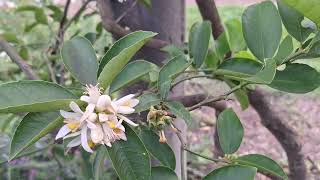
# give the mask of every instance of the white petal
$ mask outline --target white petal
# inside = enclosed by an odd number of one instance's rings
[[[139,104],[139,100],[137,99],[131,99],[130,104],[131,107],[134,107]]]
[[[114,101],[116,105],[121,105],[125,103],[131,99],[135,96],[134,94],[130,94],[128,95],[127,95],[123,97],[118,100]]]
[[[127,138],[124,132],[121,133],[117,135],[122,139],[122,140],[127,141]]]
[[[123,125],[119,124],[118,124],[115,126],[121,130],[121,131],[125,132],[125,129]]]
[[[72,137],[78,136],[81,137],[79,135],[82,133],[80,131],[76,131],[78,132],[71,133],[68,135],[63,137],[63,139],[71,138]]]
[[[95,104],[88,104],[88,106],[86,108],[86,113],[93,113],[94,112]]]
[[[92,149],[90,148],[88,144],[87,131],[87,126],[83,126],[83,127],[81,131],[81,144],[84,149],[85,150],[90,153],[93,153]]]
[[[107,147],[112,147],[111,143],[109,142],[105,143],[105,145],[109,146]]]
[[[100,125],[96,127],[97,128],[91,130],[91,137],[92,141],[96,144],[101,142],[103,140],[104,136],[104,134],[101,126]]]
[[[68,134],[71,130],[69,129],[67,125],[62,126],[61,128],[58,132],[55,139],[56,139],[56,140],[61,138]]]
[[[60,110],[60,112],[61,116],[65,118],[66,119],[80,120],[81,116],[83,116],[79,113],[69,112],[62,110]]]
[[[99,113],[99,120],[100,122],[104,122],[108,121],[108,115],[103,113]]]
[[[97,103],[97,108],[102,111],[106,109],[107,109],[107,107],[111,106],[111,100],[110,96],[106,95],[101,95],[98,100]]]
[[[71,110],[73,110],[75,112],[79,113],[83,113],[83,112],[80,108],[76,103],[72,101],[69,106],[70,106]]]
[[[83,96],[82,97],[81,95],[80,100],[88,103],[89,105],[90,101],[90,97],[85,95]]]
[[[87,127],[91,128],[89,129],[94,129],[98,127],[93,123],[89,121],[85,121],[87,122]]]
[[[133,108],[126,106],[119,106],[118,110],[117,111],[118,113],[123,114],[130,114],[134,112],[135,110]]]
[[[134,126],[138,126],[139,125],[135,123],[126,117],[124,116],[118,116],[121,118],[127,123],[130,125]]]
[[[67,144],[67,147],[71,148],[72,147],[79,146],[81,143],[81,137],[80,136],[75,138]]]

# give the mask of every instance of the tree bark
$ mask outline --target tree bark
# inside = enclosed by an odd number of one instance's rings
[[[301,144],[298,139],[299,139],[297,133],[293,131],[291,127],[289,127],[287,123],[284,122],[280,116],[281,112],[277,111],[276,112],[276,108],[272,108],[266,97],[270,97],[270,94],[267,93],[258,88],[256,90],[250,91],[249,95],[249,99],[251,104],[258,113],[261,118],[262,123],[276,138],[280,143],[287,154],[290,173],[290,179],[295,180],[305,180],[307,175],[303,152],[302,154],[301,149]]]
[[[161,66],[164,59],[165,61],[167,54],[153,47],[160,48],[167,44],[167,42],[174,44],[181,44],[184,42],[185,24],[185,0],[153,0],[151,8],[146,8],[143,4],[139,3],[132,8],[132,4],[135,3],[135,0],[128,0],[123,3],[119,3],[118,1],[97,0],[97,5],[99,9],[105,29],[113,34],[116,39],[126,34],[130,31],[141,30],[146,30],[160,33],[150,42],[154,44],[143,47],[135,56],[134,59],[138,59],[142,58]],[[168,142],[175,154],[176,158],[176,173],[179,177],[181,173],[181,166],[186,172],[186,162],[180,164],[181,153],[186,153],[180,150],[180,142],[176,134],[166,130]],[[186,133],[186,125],[183,120],[175,119],[175,124],[182,133],[185,139]],[[134,93],[147,87],[145,85],[140,83],[129,88],[123,93]],[[174,89],[173,94],[183,95],[183,89],[181,86]],[[119,24],[115,23],[112,19],[116,19],[124,14],[125,11],[126,15],[120,20]],[[113,15],[109,13],[113,11]],[[128,9],[131,11],[126,12]],[[125,29],[121,27],[127,27]]]

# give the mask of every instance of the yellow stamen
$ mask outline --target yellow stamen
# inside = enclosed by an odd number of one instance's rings
[[[115,123],[111,122],[112,121],[107,121],[108,124],[111,129],[115,129],[116,127]]]
[[[113,130],[116,134],[120,134],[122,131],[122,130],[118,128],[114,128]]]
[[[162,143],[166,143],[167,141],[167,139],[166,138],[163,130],[162,129],[159,133],[160,137],[159,142]]]
[[[78,128],[79,124],[80,123],[68,123],[67,125],[69,129],[74,130]]]
[[[88,140],[88,144],[90,148],[92,148],[96,145],[95,144],[92,140]]]

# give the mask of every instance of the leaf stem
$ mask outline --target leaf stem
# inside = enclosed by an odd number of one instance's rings
[[[172,89],[179,84],[185,81],[197,78],[212,78],[212,75],[194,75],[196,76],[192,76],[184,78],[172,84],[171,89]]]
[[[231,163],[223,159],[211,158],[200,154],[190,150],[186,148],[183,149],[188,152],[189,152],[189,153],[200,157],[206,159],[210,161],[212,161],[216,163],[222,162],[223,163],[229,163],[227,164]]]

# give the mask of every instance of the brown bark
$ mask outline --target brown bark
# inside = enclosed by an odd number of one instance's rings
[[[271,95],[267,93],[258,88],[256,90],[250,91],[249,95],[249,99],[251,104],[255,109],[258,113],[261,118],[262,123],[276,138],[280,143],[287,154],[290,173],[290,179],[295,180],[302,180],[306,179],[307,174],[306,170],[306,166],[304,160],[304,156],[301,150],[301,144],[299,140],[298,136],[287,123],[283,121],[279,114],[282,112],[276,111],[274,107],[272,109],[270,104],[266,98]]]

